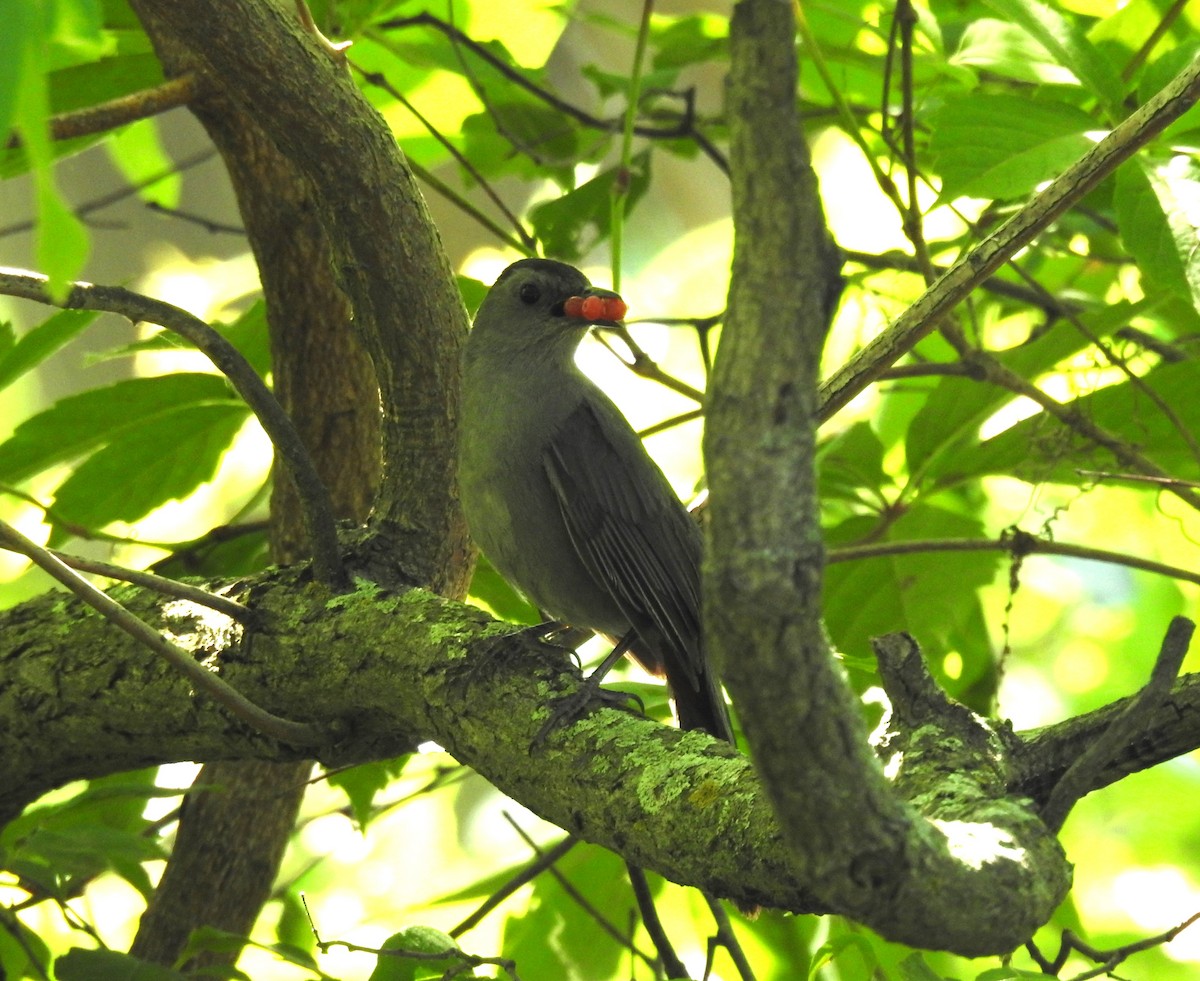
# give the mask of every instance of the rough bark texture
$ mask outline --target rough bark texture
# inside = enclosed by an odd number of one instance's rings
[[[258,261],[272,337],[274,390],[298,429],[342,517],[364,521],[379,479],[379,398],[370,363],[350,325],[349,307],[333,279],[329,246],[318,218],[312,189],[262,133],[252,117],[215,93],[192,106],[221,151],[234,185],[247,235]],[[203,924],[246,936],[269,897],[311,772],[311,762],[230,761],[206,765],[185,804],[170,861],[142,921],[131,952],[146,960],[169,965],[176,961],[192,931]],[[272,557],[280,563],[304,559],[308,545],[293,483],[277,472],[272,495]],[[163,42],[159,50],[168,71],[188,71],[188,56]],[[188,965],[193,970],[237,960],[235,951],[197,956]]]
[[[379,386],[382,409],[383,469],[373,519],[397,545],[395,560],[409,581],[460,596],[469,579],[472,555],[455,488],[459,358],[468,323],[449,263],[410,170],[385,123],[353,84],[344,65],[299,25],[294,5],[276,0],[165,0],[133,0],[134,10],[153,34],[185,48],[194,67],[232,103],[253,117],[268,138],[315,190],[314,205],[330,244],[334,274],[353,311],[353,325],[371,358]]]
[[[921,745],[922,758],[940,761],[946,772],[970,772],[951,807],[936,794],[918,795],[930,810],[924,815],[900,798],[870,753],[859,707],[831,655],[821,621],[822,548],[814,463],[818,365],[837,290],[838,259],[829,239],[797,111],[793,8],[770,0],[742,0],[731,23],[731,71],[728,91],[735,248],[727,317],[710,398],[705,444],[711,496],[706,616],[711,649],[717,652],[766,787],[805,880],[828,905],[898,940],[922,947],[931,942],[965,953],[980,953],[1003,935],[1018,943],[1048,919],[1069,886],[1070,874],[1057,842],[1029,808],[1003,798],[1004,776],[992,770],[986,744],[963,754],[959,734]],[[977,912],[986,906],[991,928],[985,938]]]
[[[244,694],[279,715],[329,726],[329,739],[314,751],[281,745],[241,726],[147,651],[76,601],[49,594],[0,614],[0,716],[12,722],[0,730],[0,821],[9,818],[41,793],[70,781],[180,760],[255,759],[286,761],[314,755],[330,766],[390,757],[430,738],[541,816],[669,877],[747,902],[801,911],[829,911],[829,897],[816,893],[810,863],[793,856],[750,762],[701,732],[686,733],[610,709],[599,710],[530,751],[552,699],[577,685],[565,653],[527,644],[477,611],[423,592],[364,587],[351,596],[333,597],[298,569],[271,572],[243,583],[241,597],[264,616],[263,629],[243,637],[223,619],[127,587],[116,591],[120,600],[149,621],[162,624]],[[971,717],[950,715],[888,739],[888,751],[906,753],[899,787],[918,801],[942,800],[945,810],[994,807],[1004,821],[1003,804],[1041,782],[1034,752],[1056,766],[1064,755],[1053,730],[1036,733],[1035,749],[1000,738]],[[1146,737],[1097,777],[1096,787],[1167,757],[1141,755],[1146,746],[1200,746],[1200,675],[1184,679],[1146,727]],[[975,927],[965,942],[928,923],[923,946],[998,953],[1020,941],[1013,927],[991,921],[996,902],[1015,886],[1002,869],[985,864],[971,871],[979,884],[974,906],[963,907]],[[856,788],[819,786],[817,807],[837,810]],[[1118,706],[1062,726],[1065,745],[1074,746],[1078,727],[1101,724]],[[1060,868],[1053,838],[1043,838],[1029,863]],[[390,560],[373,566],[368,557],[353,570],[378,581]],[[931,890],[955,881],[936,866],[928,870]]]
[[[325,50],[297,27],[291,6],[275,0],[133,0],[155,37],[177,43],[212,88],[261,127],[264,139],[313,191],[312,207],[329,236],[331,261],[380,381],[386,464],[375,536],[360,543],[356,573],[380,586],[333,598],[295,569],[259,577],[244,588],[266,625],[247,637],[201,614],[174,614],[169,626],[229,681],[268,710],[330,727],[318,757],[332,765],[389,756],[429,738],[551,821],[668,876],[749,902],[797,910],[849,912],[898,940],[967,953],[1001,952],[1022,941],[1069,881],[1060,851],[1029,808],[1012,801],[1032,786],[1043,789],[1102,721],[1080,719],[1067,735],[1016,743],[970,717],[948,711],[892,736],[887,747],[906,756],[899,779],[889,787],[864,743],[856,709],[828,656],[819,621],[820,553],[811,458],[815,365],[837,278],[794,109],[795,71],[790,7],[770,0],[745,0],[735,10],[730,98],[738,239],[734,277],[709,426],[714,541],[708,622],[771,788],[768,798],[747,761],[699,733],[683,734],[606,708],[530,752],[549,700],[570,684],[562,659],[504,635],[509,629],[403,583],[423,582],[452,595],[466,582],[470,558],[453,482],[458,352],[465,320],[432,227],[390,135]],[[65,781],[181,759],[303,760],[305,753],[248,731],[141,649],[74,601],[51,595],[0,617],[0,819]],[[1188,678],[1147,726],[1147,738],[1096,778],[1097,787],[1139,767],[1200,744],[1200,680]],[[119,591],[133,608],[161,622],[163,603],[136,590]]]
[[[206,78],[206,96],[192,107],[221,152],[231,176],[250,243],[258,261],[271,327],[275,391],[299,430],[342,517],[364,521],[380,482],[380,404],[374,370],[361,341],[381,322],[362,317],[362,337],[351,327],[351,308],[334,275],[335,256],[324,226],[331,208],[302,167],[276,144],[259,123],[265,107],[259,99],[245,99],[245,80],[207,72],[201,50],[177,29],[186,3],[143,9],[143,19],[169,75],[198,71]],[[284,764],[244,761],[207,766],[184,810],[172,858],[140,928],[132,953],[166,965],[175,961],[192,929],[207,923],[246,936],[270,893],[312,767],[307,761]],[[415,526],[405,544],[421,550],[411,571],[426,583],[457,591],[466,578],[466,552],[445,532],[457,522],[445,470],[453,454],[428,454],[417,468],[406,466],[393,471],[402,482],[392,492],[423,515],[443,515],[431,533]],[[272,553],[277,562],[297,561],[307,552],[294,485],[278,472],[272,499]],[[454,414],[446,406],[452,386],[416,394],[423,400],[422,425],[441,414],[443,431]],[[407,391],[413,387],[404,370],[388,365],[385,356],[399,351],[375,340],[378,367]],[[456,357],[453,328],[429,344],[434,360]],[[204,955],[190,963],[193,969],[235,961],[235,954]],[[415,454],[404,443],[416,435],[410,431],[388,442],[392,452],[405,448],[408,462]],[[285,32],[261,36],[264,46],[288,42]],[[436,267],[440,254],[429,246],[425,264]],[[206,48],[214,14],[204,14]],[[421,239],[421,224],[414,221],[406,231]],[[327,66],[319,62],[299,67],[311,72]],[[444,323],[457,327],[453,307]]]

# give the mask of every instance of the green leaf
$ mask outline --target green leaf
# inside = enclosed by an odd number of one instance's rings
[[[894,483],[883,467],[884,447],[869,423],[859,422],[821,444],[818,455],[819,463],[820,495],[822,502],[837,499],[857,502],[865,499],[882,500],[884,488]]]
[[[326,780],[330,786],[339,788],[345,792],[352,808],[354,818],[360,829],[365,829],[373,815],[373,803],[375,796],[389,785],[392,780],[401,774],[410,756],[406,755],[398,758],[371,762],[329,773]]]
[[[9,133],[17,114],[18,98],[24,72],[37,67],[25,59],[25,47],[35,42],[33,33],[37,28],[35,15],[36,7],[31,3],[17,3],[8,6],[5,12],[5,29],[0,31],[0,136]]]
[[[186,981],[184,974],[162,966],[149,963],[124,953],[110,950],[87,950],[80,948],[73,948],[55,962],[56,977],[61,981]]]
[[[809,981],[816,981],[824,967],[832,963],[846,951],[853,949],[866,965],[868,972],[873,973],[878,964],[878,958],[874,946],[866,935],[847,931],[843,931],[824,943],[814,952],[809,971]]]
[[[447,972],[461,964],[458,944],[447,934],[435,928],[417,925],[394,934],[385,941],[380,949],[425,954],[438,954],[448,951],[452,952],[448,957],[437,959],[411,959],[399,954],[390,955],[381,953],[368,981],[414,981],[418,978],[434,978],[445,977]],[[474,975],[456,975],[469,977]]]
[[[110,56],[63,68],[49,74],[47,78],[51,110],[56,113],[71,111],[130,94],[161,84],[164,80],[161,64],[151,50],[118,51]]]
[[[1195,396],[1200,379],[1195,361],[1159,365],[1141,378],[1138,387],[1128,383],[1115,384],[1070,402],[1072,410],[1147,455],[1167,471],[1191,477],[1195,472],[1195,458],[1170,417],[1164,414],[1142,389],[1149,388],[1169,407],[1185,432],[1200,433],[1200,401]],[[1031,483],[1047,481],[1073,485],[1079,481],[1078,469],[1111,470],[1117,465],[1112,453],[1071,432],[1041,411],[963,454],[962,466],[973,473],[1010,473]]]
[[[16,344],[16,336],[14,327],[10,321],[0,321],[0,365],[4,362],[15,348]]]
[[[1122,117],[1121,106],[1124,96],[1124,87],[1117,72],[1103,58],[1076,24],[1039,0],[984,0],[988,5],[1006,19],[1024,29],[1050,54],[1057,63],[1068,70],[1095,96],[1100,99],[1115,119]]]
[[[560,887],[549,874],[534,880],[532,899],[526,913],[509,917],[505,929],[503,950],[520,965],[522,977],[541,978],[607,978],[615,975],[626,953],[580,904],[562,902]],[[635,908],[623,863],[616,855],[596,846],[581,844],[573,849],[557,864],[557,868],[594,908],[602,910],[619,929],[624,931],[628,913]]]
[[[938,682],[944,681],[940,655],[958,647],[957,627],[973,618],[979,601],[973,591],[992,582],[1002,555],[989,552],[942,553],[932,552],[893,555],[830,564],[825,573],[825,617],[838,650],[857,657],[871,656],[869,638],[901,628],[920,638]],[[986,537],[980,520],[942,506],[921,502],[882,529],[877,518],[851,518],[826,532],[830,547],[857,543],[865,538],[878,543],[933,539],[980,539]],[[958,651],[965,662],[991,656],[986,634],[969,638],[973,647]]]
[[[620,173],[617,167],[599,174],[574,190],[566,193],[557,199],[535,206],[529,213],[530,221],[547,255],[569,262],[576,261],[609,236],[612,211],[612,196]],[[626,192],[627,212],[632,209],[648,188],[650,175],[650,151],[644,151],[631,158]]]
[[[529,178],[545,179],[549,170],[558,181],[569,181],[582,155],[579,132],[574,122],[562,113],[530,98],[523,98],[509,85],[510,97],[489,106],[489,110],[468,116],[462,122],[463,154],[485,178],[513,174]]]
[[[237,349],[258,374],[265,377],[270,370],[270,341],[264,300],[258,299],[231,323],[214,322],[210,325]],[[173,331],[163,329],[146,338],[100,354],[96,360],[124,357],[147,351],[198,350],[190,341]]]
[[[975,981],[1052,981],[1052,976],[1039,971],[1024,970],[1010,966],[1003,966],[985,970],[978,974]]]
[[[169,500],[183,499],[214,476],[221,459],[249,414],[243,404],[231,401],[223,404],[184,406],[122,431],[75,469],[55,492],[55,510],[65,521],[97,530],[115,521],[134,522]]]
[[[930,151],[942,177],[941,201],[963,196],[1008,199],[1027,196],[1040,183],[1055,176],[1090,149],[1094,142],[1083,134],[1098,127],[1091,117],[1070,105],[1000,94],[975,93],[951,98],[930,114]]]
[[[165,857],[157,839],[146,835],[148,823],[143,816],[147,800],[158,797],[177,797],[179,790],[156,787],[153,768],[135,773],[125,773],[89,781],[84,790],[65,801],[48,805],[35,805],[5,827],[0,836],[0,847],[6,866],[22,868],[26,876],[48,894],[64,897],[104,871],[113,870],[148,898],[153,891],[144,862]]]
[[[172,413],[187,405],[234,402],[227,384],[220,376],[201,373],[179,373],[159,377],[131,379],[62,399],[49,408],[20,424],[12,436],[0,446],[0,482],[17,483],[53,465],[74,460],[123,433],[146,424],[165,413]]]
[[[982,18],[970,23],[964,32],[957,49],[950,59],[950,64],[986,71],[1010,79],[1038,84],[1069,85],[1077,81],[1074,75],[1050,55],[1043,46],[1017,25],[1001,20]]]
[[[542,620],[537,610],[500,575],[485,557],[481,556],[477,564],[471,583],[469,593],[470,597],[490,609],[497,618],[510,622],[534,625]]]
[[[920,952],[914,952],[901,962],[900,967],[901,977],[906,981],[943,981],[942,976],[930,968]]]
[[[727,58],[728,32],[728,19],[709,14],[703,15],[680,17],[664,24],[658,17],[651,22],[650,41],[653,51],[651,63],[655,69],[677,69],[690,65],[712,61],[721,61]]]
[[[478,280],[469,277],[458,275],[457,282],[465,307],[472,318],[488,292],[489,287]]]
[[[25,373],[41,364],[44,360],[67,344],[91,323],[98,314],[88,311],[64,310],[54,315],[22,336],[20,340],[6,350],[0,343],[0,391]]]
[[[69,282],[77,276],[85,261],[90,247],[87,231],[60,196],[50,167],[54,158],[48,128],[49,107],[46,75],[48,38],[31,34],[23,51],[23,61],[16,101],[16,123],[23,141],[23,148],[32,164],[37,215],[35,238],[36,261],[49,280],[47,287],[52,296],[64,296]],[[41,23],[31,18],[26,27],[47,29],[46,18]]]
[[[1123,241],[1151,285],[1157,290],[1166,290],[1186,300],[1200,311],[1200,249],[1196,246],[1200,235],[1200,168],[1186,157],[1178,156],[1156,163],[1140,158],[1127,162],[1117,171],[1115,209]]]
[[[47,290],[52,297],[64,298],[71,282],[80,274],[90,252],[90,237],[86,228],[59,194],[54,178],[46,169],[41,168],[34,174],[37,206],[36,257],[39,269],[47,276]],[[47,155],[46,168],[50,164]]]
[[[47,38],[51,67],[56,68],[65,63],[93,60],[112,50],[112,40],[102,29],[102,9],[99,0],[43,0],[49,28]]]
[[[979,443],[979,428],[986,420],[1014,398],[1006,389],[960,377],[947,376],[940,379],[910,423],[906,439],[906,459],[915,478],[942,488],[982,475],[980,471],[971,469],[973,452]],[[998,354],[998,361],[1022,377],[1034,378],[1051,371],[1091,343],[1087,335],[1063,321],[1034,340]],[[1137,304],[1122,302],[1097,311],[1077,315],[1093,337],[1104,338],[1154,307],[1154,301],[1142,301]]]
[[[174,166],[170,157],[160,143],[157,122],[151,119],[137,121],[119,129],[106,141],[106,147],[112,159],[131,186],[136,187],[142,199],[167,208],[177,208],[182,190],[182,175]]]
[[[40,978],[48,976],[51,954],[45,942],[16,916],[5,916],[4,927],[0,932],[0,978]]]
[[[155,564],[155,570],[160,574],[173,577],[190,576],[240,576],[262,571],[270,562],[267,533],[264,521],[245,531],[235,522],[223,529],[225,537],[217,537],[211,534],[203,537],[201,544],[180,554],[175,554]]]

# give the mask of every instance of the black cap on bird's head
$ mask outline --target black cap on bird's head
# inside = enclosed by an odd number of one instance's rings
[[[473,331],[479,341],[487,340],[523,348],[546,345],[558,347],[567,343],[572,350],[588,327],[613,327],[625,316],[626,304],[615,292],[591,286],[586,277],[572,266],[549,259],[531,258],[518,261],[505,269],[497,279],[476,314]]]

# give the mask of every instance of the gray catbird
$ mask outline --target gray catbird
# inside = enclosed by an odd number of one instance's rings
[[[500,275],[480,307],[465,349],[460,458],[461,499],[472,535],[498,571],[546,613],[566,623],[617,638],[633,634],[631,653],[649,670],[667,675],[681,728],[699,728],[733,743],[731,726],[717,682],[707,662],[700,624],[701,532],[616,406],[574,365],[574,352],[590,325],[605,326],[623,315],[624,305],[614,293],[593,288],[576,268],[552,260],[526,259],[512,264]]]

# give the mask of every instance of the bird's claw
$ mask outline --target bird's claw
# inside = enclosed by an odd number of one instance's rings
[[[645,707],[640,697],[634,693],[603,688],[589,677],[577,690],[552,702],[549,715],[534,738],[533,747],[540,747],[551,733],[578,720],[592,707],[611,707],[634,712],[632,703],[636,703],[638,712],[645,715]]]

